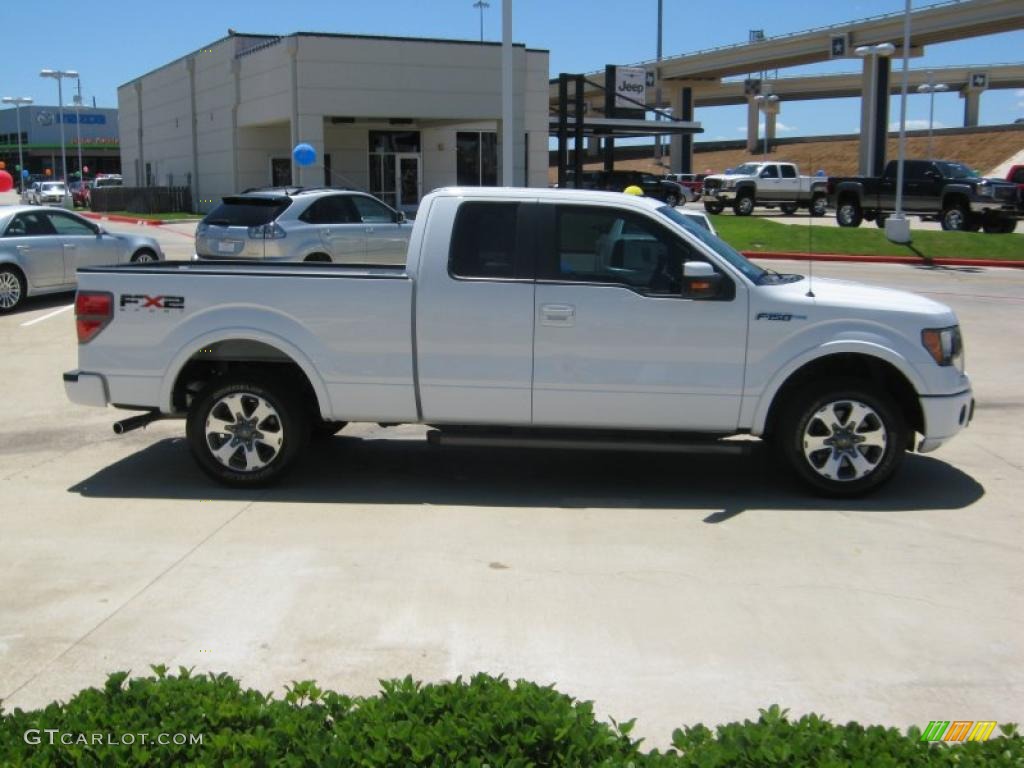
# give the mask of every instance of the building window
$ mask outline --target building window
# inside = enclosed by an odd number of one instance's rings
[[[420,143],[420,131],[378,131],[370,130],[369,135],[369,152],[373,154],[400,153],[417,153],[421,152]]]
[[[291,158],[271,158],[271,186],[278,187],[290,186],[292,182]]]
[[[457,132],[457,183],[461,186],[497,186],[497,134],[493,132]]]

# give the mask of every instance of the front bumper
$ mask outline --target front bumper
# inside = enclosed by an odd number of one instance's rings
[[[84,373],[78,370],[63,373],[63,378],[66,395],[70,401],[79,405],[98,407],[106,407],[110,401],[106,382],[103,376],[98,374]]]
[[[919,397],[924,419],[924,436],[917,448],[918,452],[925,453],[935,450],[968,426],[973,417],[975,403],[972,391],[968,390],[954,395],[944,396],[931,396]]]
[[[735,200],[736,196],[735,190],[727,189],[719,189],[712,193],[708,193],[707,196],[723,202],[729,202]]]
[[[1016,218],[1022,215],[1021,209],[1014,201],[987,199],[975,199],[970,202],[970,210],[974,213],[995,213]]]

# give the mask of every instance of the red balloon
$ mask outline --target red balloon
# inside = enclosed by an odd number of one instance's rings
[[[13,178],[6,170],[0,170],[0,192],[5,192],[10,191],[13,187]]]

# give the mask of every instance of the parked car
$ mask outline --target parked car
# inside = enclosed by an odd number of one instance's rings
[[[982,178],[975,171],[960,163],[950,161],[906,160],[904,164],[902,203],[904,211],[925,216],[938,215],[943,229],[973,231],[983,228],[987,233],[1006,233],[1014,230],[1021,214],[1020,193],[1015,184],[1004,180]],[[897,162],[889,161],[881,177],[833,177],[828,180],[830,203],[836,210],[836,222],[842,227],[857,227],[864,220],[873,221],[881,228],[887,216],[895,211]]]
[[[88,203],[88,191],[89,187],[92,182],[87,180],[76,180],[69,183],[69,188],[72,199],[75,206],[80,206],[85,207]]]
[[[708,174],[680,173],[665,173],[664,178],[679,183],[688,189],[693,193],[693,197],[692,201],[699,201],[703,193],[703,182]],[[686,201],[691,203],[691,200]]]
[[[678,182],[656,176],[650,173],[635,171],[601,171],[584,171],[578,188],[596,190],[616,191],[620,192],[631,186],[639,186],[647,197],[662,201],[671,206],[675,206],[694,201],[696,197],[693,191]],[[570,172],[569,187],[574,186],[571,181],[572,173]]]
[[[726,205],[730,205],[736,215],[744,216],[752,214],[756,206],[778,207],[787,215],[794,213],[801,208],[808,209],[811,216],[824,216],[827,211],[827,180],[822,177],[801,176],[798,167],[792,163],[771,161],[745,163],[722,174],[713,174],[704,178],[703,186],[705,211],[714,214],[722,213]]]
[[[765,438],[803,480],[822,493],[848,496],[866,493],[893,475],[907,450],[933,451],[970,423],[973,401],[956,314],[944,304],[911,293],[835,280],[814,279],[762,269],[674,208],[646,197],[582,190],[452,188],[425,195],[415,221],[406,266],[389,268],[307,264],[181,263],[82,269],[77,300],[78,368],[64,374],[65,393],[76,404],[144,410],[114,427],[123,432],[162,417],[184,417],[187,440],[199,467],[220,482],[245,488],[272,482],[299,460],[310,432],[326,435],[350,421],[426,424],[431,443],[488,446],[746,452],[750,441],[721,441],[724,436],[748,434]]]
[[[33,203],[41,205],[62,205],[70,195],[69,189],[65,183],[60,181],[50,181],[46,182],[42,182],[35,193]]]
[[[354,264],[404,265],[412,227],[403,213],[396,211],[371,195],[357,191],[326,188],[265,188],[227,197],[198,224],[195,236],[196,259],[287,261],[315,261]]]
[[[1024,165],[1014,165],[1009,170],[1006,177],[1006,181],[1016,184],[1018,188],[1019,196],[1019,202],[1024,206]]]
[[[29,296],[72,290],[76,287],[76,270],[80,267],[111,264],[153,262],[165,258],[157,241],[149,237],[109,233],[91,221],[64,209],[15,206],[0,209],[0,313],[14,310]]]
[[[92,191],[95,189],[123,185],[123,179],[121,175],[117,174],[98,174],[93,180],[85,189],[84,194],[85,206],[91,206]]]

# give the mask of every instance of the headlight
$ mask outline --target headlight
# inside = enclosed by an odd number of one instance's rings
[[[983,184],[985,183],[976,185],[976,195],[984,197],[993,197],[994,193],[994,187],[990,184]]]
[[[726,189],[733,189],[735,186],[736,182],[733,180],[726,180],[723,184],[723,188]]]
[[[922,331],[922,344],[939,366],[953,366],[962,373],[964,369],[964,353],[961,333],[958,325],[946,328],[938,329],[926,329]]]

